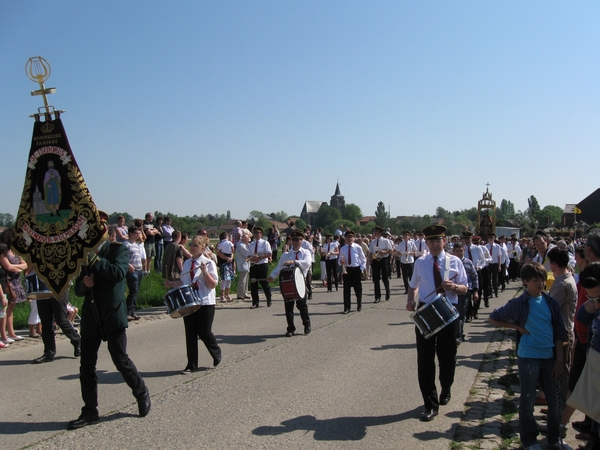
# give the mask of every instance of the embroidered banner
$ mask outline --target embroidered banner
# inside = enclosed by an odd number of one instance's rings
[[[15,250],[24,258],[57,297],[61,296],[69,287],[70,280],[79,273],[81,264],[86,263],[87,254],[96,250],[102,240],[106,230],[70,148],[62,122],[56,113],[56,119],[43,121],[36,117],[22,197],[16,221],[16,238],[13,244]]]

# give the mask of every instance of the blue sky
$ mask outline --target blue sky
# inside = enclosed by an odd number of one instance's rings
[[[137,217],[154,210],[182,215],[226,213],[243,220],[251,210],[299,214],[305,200],[329,201],[338,180],[346,202],[357,204],[365,215],[373,215],[379,200],[388,206],[392,216],[434,214],[438,205],[452,211],[476,206],[489,181],[494,200],[510,199],[518,210],[527,209],[527,197],[535,195],[541,206],[577,203],[597,188],[600,163],[600,3],[596,1],[195,1],[107,1],[25,1],[0,3],[0,132],[3,138],[0,212],[17,215],[34,121],[28,117],[43,103],[29,94],[38,87],[25,76],[24,66],[30,56],[44,56],[53,68],[46,86],[58,88],[48,99],[56,108],[68,111],[62,117],[73,151],[97,206],[109,212],[126,211]]]

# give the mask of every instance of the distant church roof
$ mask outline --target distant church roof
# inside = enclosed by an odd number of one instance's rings
[[[320,201],[306,201],[305,204],[305,209],[307,213],[317,213],[318,211],[324,202],[326,205],[326,202]]]
[[[339,186],[339,182],[337,183],[336,184],[336,189],[334,195],[335,196],[340,196],[341,194]]]

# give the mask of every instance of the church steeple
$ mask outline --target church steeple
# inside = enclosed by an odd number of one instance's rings
[[[338,181],[336,184],[336,189],[334,194],[331,198],[330,202],[330,206],[335,208],[339,210],[338,211],[342,212],[345,206],[345,202],[344,197],[341,193]]]

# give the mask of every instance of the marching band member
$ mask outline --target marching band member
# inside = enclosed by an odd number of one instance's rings
[[[293,230],[290,235],[292,240],[292,247],[287,253],[283,254],[279,260],[277,267],[272,271],[271,275],[267,278],[267,282],[271,283],[280,272],[286,268],[290,268],[299,267],[306,281],[306,274],[309,272],[312,262],[311,252],[301,246],[304,241],[304,233],[299,230]],[[290,337],[294,335],[296,330],[294,323],[294,303],[299,311],[304,327],[304,334],[307,335],[311,333],[311,325],[307,305],[308,290],[304,297],[293,301],[284,300],[286,320],[287,320],[287,328],[286,337]]]
[[[333,240],[333,236],[330,234],[326,234],[326,242],[321,247],[321,257],[325,259],[327,278],[327,292],[332,292],[333,283],[334,284],[337,292],[338,290],[338,278],[337,276],[339,248],[339,243]]]
[[[249,259],[252,264],[250,268],[251,290],[252,304],[251,309],[259,308],[259,299],[258,282],[262,287],[267,300],[267,306],[270,307],[272,303],[270,286],[266,281],[268,270],[268,266],[269,260],[272,256],[272,252],[270,244],[266,240],[262,239],[263,231],[261,227],[257,226],[253,228],[254,241],[249,246],[250,252],[253,256]]]
[[[419,258],[415,263],[413,276],[410,281],[407,304],[407,311],[413,311],[429,302],[435,299],[435,292],[440,292],[446,296],[448,301],[454,305],[458,305],[458,295],[465,295],[468,290],[468,282],[466,273],[463,265],[459,258],[444,252],[446,227],[439,225],[433,225],[423,230],[425,235],[430,254]],[[451,397],[451,389],[454,379],[457,349],[456,334],[457,321],[455,320],[443,328],[436,334],[427,340],[416,326],[417,353],[418,357],[418,380],[424,402],[425,410],[421,415],[420,421],[432,421],[438,414],[439,406],[448,404]],[[437,353],[440,369],[441,394],[438,400],[435,380],[435,357]],[[416,301],[417,295],[419,300],[418,305]]]
[[[512,281],[516,281],[519,276],[520,270],[520,262],[522,254],[521,248],[519,244],[517,239],[516,234],[512,234],[510,240],[510,241],[507,245],[509,256],[510,262],[508,272],[508,279]]]
[[[382,280],[386,291],[386,301],[390,299],[390,292],[388,274],[388,259],[393,250],[391,242],[386,238],[382,237],[383,228],[379,227],[375,227],[374,232],[374,236],[369,246],[369,253],[368,257],[372,268],[372,276],[375,292],[375,303],[381,302],[381,297],[380,280]]]
[[[353,288],[357,299],[357,311],[362,311],[362,272],[366,269],[367,261],[360,245],[354,243],[355,234],[352,230],[348,230],[345,235],[346,243],[340,250],[340,261],[345,270],[343,276],[343,286],[344,314],[349,314],[351,307],[351,288]]]
[[[487,235],[487,240],[488,242],[485,246],[489,253],[491,258],[491,260],[488,265],[488,268],[491,280],[491,284],[493,292],[496,298],[498,297],[498,284],[499,274],[501,270],[502,251],[499,244],[495,243],[496,236],[493,232]],[[490,304],[486,302],[486,308]],[[490,296],[491,298],[491,291]]]
[[[217,367],[221,361],[222,353],[212,332],[212,328],[215,312],[216,299],[215,288],[218,282],[218,276],[216,265],[212,259],[203,255],[209,241],[207,236],[195,236],[189,244],[192,257],[184,262],[182,275],[179,281],[169,281],[165,283],[166,287],[191,286],[194,290],[202,306],[193,313],[183,317],[185,329],[187,360],[187,364],[182,373],[187,374],[198,370],[198,339],[202,340],[213,359],[213,366]]]
[[[425,240],[422,231],[418,231],[416,234],[415,245],[417,248],[417,252],[414,259],[418,259],[420,257],[429,253],[429,249],[428,248]]]
[[[477,319],[481,298],[481,293],[483,286],[483,272],[486,265],[486,262],[483,250],[479,245],[472,243],[476,237],[478,243],[480,240],[479,236],[474,237],[472,232],[466,231],[462,232],[462,237],[465,253],[465,257],[470,260],[471,260],[477,272],[478,280],[478,289],[473,292],[471,298],[471,303],[472,308],[467,311],[466,322],[470,322],[472,318]]]
[[[405,294],[408,292],[409,284],[414,268],[414,257],[418,251],[414,241],[410,237],[410,232],[405,229],[402,233],[402,242],[395,248],[400,255],[400,263],[405,290]]]
[[[308,239],[302,239],[301,244],[302,248],[308,251],[310,255],[311,259],[311,264],[308,270],[305,274],[305,281],[307,292],[307,299],[312,299],[312,267],[315,261],[315,249],[312,244]],[[311,236],[304,235],[308,238]]]

